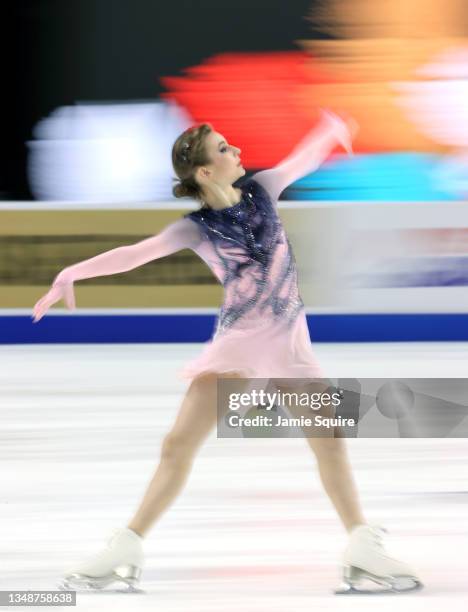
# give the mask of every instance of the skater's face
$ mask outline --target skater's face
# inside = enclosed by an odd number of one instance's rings
[[[246,172],[242,165],[240,157],[241,149],[233,145],[229,144],[224,136],[218,132],[212,131],[205,137],[205,150],[211,162],[198,170],[202,172],[206,169],[209,173],[209,178],[218,183],[231,184],[241,177],[245,175]]]

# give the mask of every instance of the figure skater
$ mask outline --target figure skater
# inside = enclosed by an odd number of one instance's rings
[[[186,481],[197,451],[217,422],[217,378],[276,378],[286,389],[288,379],[315,379],[324,375],[311,346],[303,303],[298,290],[295,260],[278,213],[277,200],[287,186],[318,168],[338,144],[351,154],[356,123],[323,110],[318,124],[283,161],[273,168],[259,172],[238,187],[232,185],[245,174],[240,157],[241,150],[230,144],[208,124],[197,125],[183,132],[173,144],[172,159],[174,170],[180,181],[173,189],[175,197],[192,197],[200,202],[199,209],[186,214],[156,235],[135,244],[119,247],[63,269],[56,277],[49,291],[33,307],[33,321],[38,322],[53,304],[63,299],[69,309],[75,309],[74,282],[82,279],[125,272],[182,249],[191,249],[205,261],[223,285],[224,299],[217,321],[215,333],[200,355],[179,373],[190,384],[174,424],[163,440],[159,463],[137,511],[126,527],[116,529],[102,552],[65,572],[62,588],[103,588],[113,582],[121,581],[135,590],[144,562],[142,543],[150,528],[173,501]],[[368,524],[362,512],[343,437],[314,437],[306,437],[316,459],[322,484],[350,538],[344,553],[343,588],[335,592],[356,592],[361,578],[372,579],[383,590],[403,591],[419,588],[422,582],[408,565],[388,556],[382,544],[382,527]]]

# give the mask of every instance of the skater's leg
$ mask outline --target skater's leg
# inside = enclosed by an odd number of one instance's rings
[[[178,415],[171,429],[164,439],[162,446],[160,462],[137,511],[127,527],[116,530],[105,550],[79,564],[75,564],[66,570],[60,588],[69,589],[102,589],[115,582],[123,582],[129,589],[134,589],[138,583],[144,562],[142,539],[153,523],[169,505],[180,490],[186,479],[197,450],[217,422],[217,374],[209,373],[193,380],[183,401]],[[236,374],[228,375],[223,374],[222,378],[240,378]]]
[[[332,437],[340,434],[338,428],[327,429],[312,427],[303,430],[308,444],[316,457],[320,477],[324,488],[335,508],[345,528],[348,532],[358,525],[366,523],[361,506],[347,451],[345,439],[341,437]],[[310,387],[293,387],[281,384],[277,387],[284,392],[302,392],[306,390],[310,393],[325,392],[329,387],[327,383],[322,381],[314,384]],[[299,418],[301,415],[311,418],[311,408],[299,406],[292,403],[287,406],[293,417]],[[332,408],[326,408],[322,407],[320,411],[313,412],[332,419],[335,415]]]
[[[346,442],[342,430],[338,427],[328,429],[320,427],[302,427],[307,441],[316,458],[322,483],[344,526],[349,533],[349,542],[343,558],[343,586],[335,593],[367,592],[361,585],[361,580],[369,580],[379,585],[378,591],[405,592],[422,588],[422,583],[416,573],[410,566],[390,556],[383,546],[380,528],[368,525],[362,511],[347,452]],[[331,385],[322,380],[308,388],[287,387],[283,382],[280,387],[280,391],[314,393],[327,391]],[[310,416],[310,408],[298,406],[293,402],[288,402],[287,406],[293,417]],[[315,414],[330,418],[334,417],[333,408],[322,406]]]
[[[354,478],[348,456],[345,439],[341,438],[327,438],[313,437],[306,440],[315,455],[322,484],[326,492],[334,506],[345,528],[349,533],[355,526],[367,523],[361,507]]]
[[[215,425],[217,421],[217,377],[213,372],[198,377],[193,380],[183,400],[180,410],[173,426],[163,440],[159,464],[137,511],[127,526],[139,535],[144,536],[156,520],[168,507],[180,491],[189,474],[193,460],[199,447]],[[224,378],[237,378],[236,374],[222,376]]]

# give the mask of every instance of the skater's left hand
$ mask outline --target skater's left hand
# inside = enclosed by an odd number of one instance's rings
[[[349,155],[353,155],[352,142],[356,136],[359,130],[359,126],[356,120],[350,116],[342,112],[340,114],[336,114],[330,111],[321,108],[321,121],[333,131],[338,141],[343,147]]]

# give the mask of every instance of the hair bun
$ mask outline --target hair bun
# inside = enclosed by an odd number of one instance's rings
[[[183,182],[179,182],[174,186],[172,190],[174,197],[178,198],[185,197],[188,195],[188,191],[186,185],[183,184]]]

